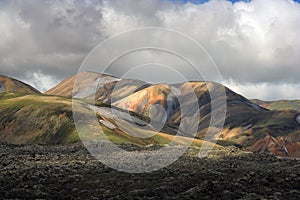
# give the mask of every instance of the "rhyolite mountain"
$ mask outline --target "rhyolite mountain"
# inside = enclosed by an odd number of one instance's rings
[[[0,75],[0,93],[3,92],[23,93],[35,94],[39,94],[40,92],[36,89],[29,85],[25,83],[20,81],[13,78],[8,77],[3,75]]]
[[[38,92],[34,93],[31,91],[38,91],[29,86],[33,90],[24,91],[24,90],[15,92],[8,90],[0,92],[0,142],[12,144],[66,144],[80,141],[73,119],[72,107],[72,103],[81,107],[87,106],[85,101],[77,100],[74,101],[70,98],[62,96],[41,94]],[[137,127],[130,128],[146,136],[143,138],[137,138],[128,134],[124,130],[117,127],[111,128],[117,120],[120,122],[124,119],[117,119],[114,117],[112,122],[107,113],[112,110],[105,107],[101,107],[102,111],[105,111],[105,117],[99,114],[99,123],[95,126],[84,124],[81,128],[88,130],[97,129],[97,126],[101,126],[105,135],[103,135],[116,144],[127,143],[141,146],[145,146],[151,144],[157,144],[162,145],[174,140],[174,144],[183,145],[188,145],[201,146],[204,140],[195,139],[186,137],[179,137],[161,132],[157,133],[152,131]],[[90,114],[91,109],[86,108],[81,111],[81,115]],[[87,131],[86,135],[89,139],[93,139],[93,133]],[[164,130],[171,131],[176,131],[171,128],[165,127]],[[217,149],[223,148],[217,144],[214,148]],[[137,116],[136,120],[141,120],[142,116]],[[5,80],[15,80],[7,77]],[[154,135],[149,138],[148,135]],[[99,134],[96,138],[99,139]],[[130,126],[134,124],[127,124]]]
[[[198,127],[196,138],[202,140],[206,135],[209,125],[211,117],[211,101],[208,87],[212,89],[209,91],[218,94],[224,86],[220,84],[212,82],[191,82],[175,84],[151,84],[138,80],[122,79],[108,75],[99,74],[91,72],[83,72],[62,82],[45,94],[58,95],[69,97],[73,95],[78,98],[94,100],[99,103],[103,103],[124,110],[128,110],[141,116],[159,121],[167,122],[162,132],[169,135],[174,135],[182,122],[185,126]],[[256,152],[270,152],[280,156],[287,156],[300,157],[300,121],[299,112],[295,110],[270,110],[256,104],[229,89],[225,87],[227,106],[225,124],[220,136],[218,142],[221,145],[234,144]],[[178,98],[182,100],[188,105],[192,102],[190,92],[185,88],[192,88],[197,98],[200,114],[199,121],[195,124],[185,121],[181,121],[181,110]],[[117,127],[113,117],[105,116],[104,111],[99,110],[98,114],[115,126],[110,131]],[[190,113],[184,113],[191,116],[195,109],[191,106]],[[191,137],[186,130],[183,134],[186,138]],[[97,90],[93,92],[92,87],[97,84]],[[77,83],[77,88],[73,88],[75,78]],[[174,95],[174,91],[180,91],[178,96]],[[219,100],[215,99],[217,105]],[[219,106],[216,110],[218,113]]]
[[[128,143],[141,146],[152,144],[167,144],[174,139],[174,144],[186,145],[190,144],[198,146],[203,146],[203,140],[207,133],[211,117],[211,102],[209,90],[217,95],[224,89],[223,85],[212,82],[192,82],[173,84],[151,84],[138,80],[122,79],[108,75],[99,74],[91,72],[83,72],[62,82],[44,94],[19,91],[15,92],[10,90],[0,93],[0,142],[23,144],[33,143],[64,144],[79,141],[73,118],[71,96],[77,97],[73,103],[83,108],[79,114],[88,115],[96,109],[98,120],[97,124],[82,124],[79,128],[87,131],[81,139],[93,139],[94,135],[98,139],[105,136],[115,143]],[[222,146],[235,145],[256,152],[269,152],[281,156],[300,157],[300,116],[298,111],[292,110],[269,110],[254,103],[225,87],[226,99],[227,106],[224,126],[219,137],[211,138],[211,143],[218,139],[215,148],[222,149]],[[187,107],[185,115],[193,116],[196,110],[193,106],[195,98],[199,107],[199,121],[182,120],[181,114],[182,110],[180,102],[184,102]],[[215,104],[217,105],[215,112],[222,112],[222,97],[216,95]],[[100,136],[95,133],[99,124],[105,134]],[[198,130],[195,139],[189,133],[189,128]],[[96,90],[92,90],[95,83],[97,85]],[[193,89],[194,97],[189,89]],[[74,90],[75,79],[77,84]],[[126,114],[128,109],[131,115]],[[96,106],[92,104],[96,100]],[[180,136],[176,137],[178,131]],[[184,132],[181,127],[185,127]]]

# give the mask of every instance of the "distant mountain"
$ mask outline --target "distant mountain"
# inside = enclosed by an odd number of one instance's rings
[[[36,89],[29,85],[20,81],[3,75],[0,75],[0,93],[3,92],[21,93],[35,94],[39,94],[40,92]]]
[[[267,109],[272,110],[295,110],[300,111],[300,100],[287,100],[269,101],[264,101],[256,99],[251,100],[251,101]]]
[[[145,117],[157,119],[157,121],[166,121],[167,126],[178,129],[180,124],[186,127],[197,127],[198,131],[197,138],[202,140],[207,133],[211,117],[211,102],[208,87],[210,87],[212,92],[217,94],[223,86],[217,83],[193,82],[169,85],[167,84],[149,84],[138,80],[122,79],[106,75],[89,72],[77,74],[79,87],[74,92],[74,96],[79,98],[90,99],[95,98],[98,103],[103,103],[127,110]],[[220,136],[219,144],[235,144],[246,148],[252,151],[263,152],[270,152],[282,156],[293,156],[300,157],[300,127],[299,112],[290,110],[288,111],[271,111],[252,102],[227,88],[225,88],[226,94],[227,108],[225,124]],[[188,121],[181,121],[181,109],[177,98],[181,99],[188,104],[192,104],[191,95],[185,88],[192,87],[197,97],[200,112],[199,123],[195,124]],[[47,94],[57,95],[72,96],[73,84],[76,77],[74,76],[48,91]],[[114,124],[113,119],[103,113],[99,112],[98,115]],[[163,132],[170,135],[174,134],[174,130],[166,129]],[[91,90],[93,84],[97,84],[98,88],[96,92]],[[175,90],[180,91],[178,98],[171,92]],[[195,109],[191,106],[188,115],[192,115]],[[185,132],[185,137],[190,137],[188,132]],[[160,109],[162,106],[166,111],[165,113]],[[217,107],[216,112],[221,112],[221,110]],[[216,104],[220,101],[217,97]]]

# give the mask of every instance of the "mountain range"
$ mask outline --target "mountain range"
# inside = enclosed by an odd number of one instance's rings
[[[210,82],[192,82],[173,84],[149,84],[140,80],[124,79],[108,75],[91,72],[82,72],[64,81],[43,94],[23,83],[7,77],[0,76],[0,111],[0,141],[3,142],[23,144],[32,143],[62,144],[76,142],[83,138],[77,135],[72,112],[72,95],[74,104],[85,108],[79,111],[85,114],[96,110],[99,121],[98,126],[102,127],[106,136],[114,143],[128,143],[141,146],[156,144],[166,145],[171,141],[178,145],[186,145],[190,143],[196,146],[202,146],[209,130],[217,129],[217,127],[210,127],[210,122],[214,111],[222,115],[222,97],[217,95],[224,89],[225,93],[226,109],[224,126],[219,135],[210,138],[210,142],[217,143],[214,148],[221,149],[227,146],[232,145],[255,152],[263,152],[272,153],[279,156],[300,157],[300,114],[298,109],[294,107],[286,107],[282,105],[297,105],[286,100],[284,104],[280,102],[267,103],[259,100],[249,100],[218,83]],[[95,124],[90,127],[83,125],[82,130],[89,130],[83,137],[88,140],[98,135],[90,130],[96,130]],[[211,93],[217,94],[215,100],[216,109],[212,111]],[[184,109],[184,116],[198,116],[197,120],[184,120],[182,113]],[[188,130],[196,130],[195,139]],[[196,104],[198,109],[193,109]],[[199,111],[199,116],[194,114]],[[184,102],[184,108],[180,103]],[[97,85],[96,90],[92,89]],[[179,136],[175,136],[179,132]]]

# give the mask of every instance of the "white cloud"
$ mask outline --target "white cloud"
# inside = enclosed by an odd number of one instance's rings
[[[239,81],[256,82],[298,82],[300,73],[299,67],[300,47],[300,28],[299,24],[300,18],[300,4],[284,0],[254,0],[249,3],[241,2],[233,4],[223,1],[213,0],[205,4],[201,5],[188,4],[183,7],[162,11],[160,16],[165,27],[176,29],[192,36],[205,46],[219,66],[225,78],[232,78]]]
[[[64,1],[53,1],[49,0],[45,1],[19,1],[3,1],[0,8],[0,73],[16,77],[25,81],[30,78],[27,74],[32,74],[39,71],[47,76],[51,76],[55,79],[61,80],[71,75],[76,73],[78,67],[86,55],[93,47],[97,43],[103,39],[99,31],[101,20],[101,1],[94,1],[93,4],[83,1],[82,2],[74,0]]]
[[[101,22],[102,28],[103,26],[102,32],[105,36],[109,37],[121,32],[132,29],[138,27],[139,27],[138,19],[134,15],[130,16],[120,13],[117,12],[117,11],[110,7],[104,7],[103,10],[103,18]]]
[[[228,80],[223,82],[224,85],[234,91],[244,96],[249,99],[273,100],[283,100],[290,99],[292,100],[299,99],[299,97],[300,83],[283,83],[279,84],[273,83],[241,83],[235,82],[231,80]]]
[[[26,83],[27,83],[36,88],[38,88],[43,92],[52,87],[53,87],[53,85],[57,84],[58,81],[56,80],[51,76],[43,74],[40,72],[35,72],[32,74],[27,74],[28,79],[27,79]]]

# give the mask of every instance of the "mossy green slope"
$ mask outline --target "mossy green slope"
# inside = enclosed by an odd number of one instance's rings
[[[250,101],[260,105],[261,106],[266,108],[270,110],[295,110],[300,111],[300,100],[287,100],[269,101],[264,101],[255,99]]]
[[[36,143],[59,144],[68,143],[78,141],[78,137],[74,125],[71,107],[71,101],[63,97],[49,96],[29,94],[5,93],[0,93],[0,141],[4,142],[20,144]]]

